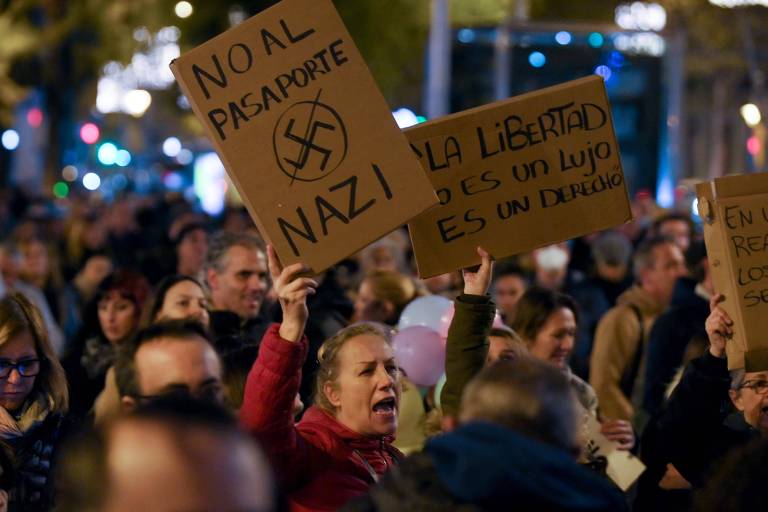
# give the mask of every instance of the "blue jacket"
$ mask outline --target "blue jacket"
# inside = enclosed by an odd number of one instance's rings
[[[423,451],[407,459],[399,466],[390,471],[364,499],[350,503],[343,511],[389,511],[396,512],[444,510],[471,510],[604,511],[621,511],[627,509],[622,493],[610,482],[578,464],[568,453],[495,424],[475,422],[461,426],[456,431],[431,439]]]

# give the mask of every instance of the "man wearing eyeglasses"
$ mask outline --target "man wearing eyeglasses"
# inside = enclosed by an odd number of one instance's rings
[[[683,488],[699,488],[706,482],[719,461],[730,451],[746,444],[754,438],[768,434],[768,371],[746,372],[742,369],[729,372],[726,357],[726,340],[732,337],[733,322],[728,315],[718,304],[724,300],[723,295],[716,295],[710,302],[711,312],[704,325],[711,345],[705,355],[691,362],[671,397],[666,412],[659,422],[659,427],[664,439],[664,450],[668,452],[670,463],[660,485],[664,489]]]
[[[188,320],[170,320],[157,323],[140,331],[134,339],[123,343],[115,364],[116,382],[124,411],[131,411],[139,404],[161,396],[180,394],[221,404],[224,400],[224,387],[222,383],[222,366],[219,357],[211,344],[205,331],[199,323]]]

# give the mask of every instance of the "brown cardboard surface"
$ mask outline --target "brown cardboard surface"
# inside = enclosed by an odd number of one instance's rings
[[[631,219],[631,212],[608,102],[602,78],[592,76],[455,114],[409,128],[405,133],[438,194],[441,204],[411,221],[409,225],[420,276],[427,277],[478,264],[480,260],[474,248],[482,246],[497,258],[521,253],[538,247],[618,225]]]
[[[705,237],[716,290],[726,296],[722,306],[734,321],[734,336],[727,344],[730,369],[745,368],[749,371],[759,371],[768,370],[768,281],[768,191],[768,174],[755,174],[715,180],[713,184],[703,184],[697,188],[701,212],[705,221]]]
[[[285,0],[176,59],[170,67],[204,127],[263,237],[275,247],[283,265],[302,261],[318,273],[391,231],[438,202],[435,193],[394,120],[365,63],[330,0]]]
[[[721,226],[721,222],[716,210],[714,186],[713,182],[697,183],[698,212],[703,221],[703,228],[709,264],[711,269],[714,288],[716,292],[725,294],[726,300],[720,305],[735,322],[740,322],[741,314],[738,303],[735,299],[733,271],[732,267],[729,262],[725,233]],[[744,330],[736,327],[733,338],[726,345],[729,369],[743,368],[745,347]]]
[[[750,180],[744,180],[744,175],[735,175],[719,178],[714,181],[715,193],[717,198],[735,197],[759,193],[768,193],[768,174],[754,174],[749,176]]]

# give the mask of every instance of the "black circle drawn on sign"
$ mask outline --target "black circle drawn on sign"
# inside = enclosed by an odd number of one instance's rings
[[[282,172],[291,179],[291,184],[296,180],[306,182],[317,181],[331,174],[345,159],[348,148],[348,138],[346,128],[338,112],[328,105],[319,101],[321,89],[314,100],[299,101],[287,108],[277,121],[273,134],[273,149],[277,163]],[[334,147],[326,147],[315,141],[315,137],[319,132],[332,133],[336,136]],[[331,119],[324,115],[326,122],[317,120],[318,115],[329,114]],[[285,144],[296,150],[289,153],[285,150]],[[327,136],[323,139],[327,144]]]

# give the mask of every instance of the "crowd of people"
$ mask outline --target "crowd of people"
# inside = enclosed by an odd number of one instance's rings
[[[0,226],[0,511],[212,510],[293,511],[570,510],[574,511],[667,510],[734,510],[762,505],[768,497],[761,485],[768,418],[768,372],[729,371],[725,353],[733,325],[715,292],[700,228],[687,214],[659,210],[646,196],[634,202],[635,221],[614,229],[498,260],[478,246],[478,266],[424,280],[418,278],[406,228],[390,234],[317,276],[301,263],[283,266],[272,247],[263,242],[244,209],[234,207],[211,219],[178,195],[126,196],[108,204],[78,196],[55,203],[4,190]],[[444,336],[444,376],[432,386],[420,385],[395,345],[398,325],[408,305],[435,294],[453,301],[451,322]],[[647,468],[631,486],[618,486],[611,463],[593,449],[597,435],[618,450],[640,458]]]

